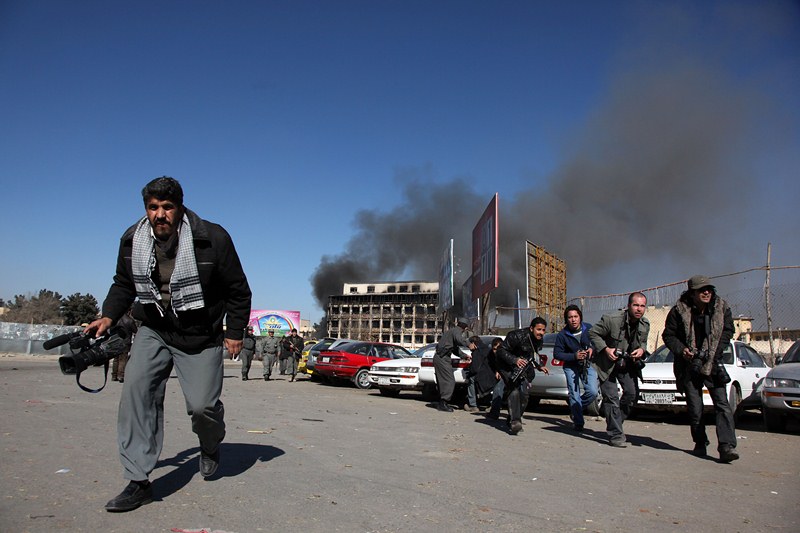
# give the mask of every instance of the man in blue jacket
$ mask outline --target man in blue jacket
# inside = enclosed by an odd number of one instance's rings
[[[563,362],[563,368],[569,393],[569,403],[575,430],[581,432],[584,427],[584,410],[594,402],[598,394],[598,380],[596,371],[591,364],[591,360],[593,353],[589,332],[591,325],[583,322],[582,312],[577,305],[569,305],[564,312],[564,318],[566,325],[556,336],[553,353],[554,358]],[[583,393],[580,392],[583,384]]]

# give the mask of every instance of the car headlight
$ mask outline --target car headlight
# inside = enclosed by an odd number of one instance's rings
[[[378,370],[378,367],[374,366],[373,365],[370,369],[371,372],[374,372]]]
[[[800,388],[800,381],[791,379],[771,378],[766,378],[764,386],[768,388]]]

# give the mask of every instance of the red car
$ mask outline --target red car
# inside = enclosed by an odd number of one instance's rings
[[[367,375],[372,364],[389,359],[395,359],[411,357],[411,353],[399,345],[362,341],[355,341],[338,346],[332,350],[324,350],[320,352],[314,370],[325,379],[345,379],[352,380],[359,389],[368,389],[372,386]]]

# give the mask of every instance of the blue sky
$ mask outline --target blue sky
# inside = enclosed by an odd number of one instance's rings
[[[587,141],[626,108],[618,100],[640,79],[677,71],[709,74],[690,77],[696,88],[726,87],[720,101],[746,101],[748,112],[734,157],[718,156],[741,171],[729,208],[710,180],[705,208],[728,220],[747,210],[749,216],[728,227],[717,227],[697,268],[712,275],[762,264],[767,241],[774,242],[773,262],[800,265],[797,217],[785,211],[797,203],[800,144],[800,11],[795,2],[539,2],[505,1],[221,2],[25,1],[3,0],[0,4],[0,176],[4,199],[0,229],[5,249],[0,267],[0,297],[6,299],[48,288],[64,295],[90,292],[102,301],[112,278],[119,235],[143,213],[139,190],[151,178],[169,174],[182,182],[187,206],[231,232],[254,291],[253,307],[300,310],[303,317],[318,321],[323,312],[312,295],[311,280],[323,257],[342,258],[358,239],[373,239],[356,214],[373,213],[382,222],[416,208],[407,190],[467,189],[475,205],[461,205],[457,190],[449,206],[466,212],[460,233],[468,232],[495,191],[515,205],[532,192],[550,190],[592,142]],[[627,279],[648,286],[688,277],[685,259],[670,267],[668,247],[655,265],[641,259]],[[605,261],[575,286],[586,294],[632,290],[608,273],[617,267]],[[437,274],[417,264],[376,273],[434,280]],[[408,248],[403,253],[440,258],[446,239],[428,249]],[[732,246],[731,234],[745,234],[744,254],[715,249]],[[685,86],[665,75],[663,102]],[[579,273],[583,255],[564,251]],[[670,206],[656,205],[650,212],[670,213]],[[580,240],[580,226],[568,233]]]

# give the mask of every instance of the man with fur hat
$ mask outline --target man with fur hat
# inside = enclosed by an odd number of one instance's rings
[[[726,302],[718,296],[708,277],[697,274],[688,280],[688,288],[668,314],[662,338],[674,357],[673,367],[678,391],[685,393],[690,420],[692,437],[695,444],[693,454],[705,458],[708,443],[703,416],[703,387],[707,389],[714,405],[716,416],[716,429],[720,461],[728,463],[739,458],[736,448],[735,426],[732,411],[727,398],[726,385],[730,380],[722,364],[723,353],[735,331],[731,310]]]

